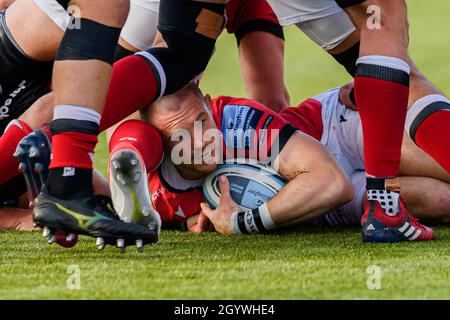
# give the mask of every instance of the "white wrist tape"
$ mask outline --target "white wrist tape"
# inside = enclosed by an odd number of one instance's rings
[[[276,228],[277,227],[272,218],[269,211],[266,203],[260,207],[256,209],[245,211],[247,212],[234,212],[231,217],[231,226],[233,234],[252,234],[263,233]]]

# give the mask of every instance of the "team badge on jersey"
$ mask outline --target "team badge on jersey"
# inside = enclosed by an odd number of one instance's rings
[[[256,131],[258,124],[264,113],[261,111],[249,106],[231,105],[226,105],[223,110],[222,127],[225,143],[228,148],[248,150],[254,148],[253,144],[255,140]]]

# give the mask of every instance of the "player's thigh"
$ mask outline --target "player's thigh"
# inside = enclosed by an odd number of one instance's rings
[[[436,179],[425,177],[400,177],[401,195],[409,212],[419,219],[423,219],[441,223],[446,223],[450,222],[450,184]]]
[[[17,0],[14,4],[9,7],[6,12],[6,27],[14,40],[23,51],[29,56],[35,60],[42,61],[47,61],[54,60],[56,52],[60,44],[64,31],[62,25],[58,25],[55,21],[64,21],[68,16],[66,11],[56,3],[51,5],[51,9],[44,11],[33,0]]]
[[[82,14],[82,18],[92,20],[97,22],[111,27],[120,28],[124,25],[128,15],[130,6],[130,0],[73,0],[70,5],[78,6],[80,11]]]
[[[398,0],[394,1],[386,0],[367,0],[361,4],[349,7],[345,9],[361,33],[361,56],[378,54],[391,56],[407,60],[408,34],[407,7],[405,0]]]
[[[241,70],[246,88],[250,97],[280,112],[284,108],[289,106],[289,103],[284,82],[284,40],[268,32],[257,31],[246,34],[241,40],[239,48],[239,53],[241,66]]]

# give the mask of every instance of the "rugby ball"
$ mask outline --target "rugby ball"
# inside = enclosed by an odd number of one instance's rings
[[[248,163],[248,160],[242,159],[236,159],[231,162],[219,165],[217,169],[204,180],[203,187],[203,191],[206,201],[210,207],[214,209],[218,207],[220,200],[219,177],[224,174],[229,180],[230,184],[230,192],[233,199],[243,210],[255,209],[273,198],[286,184],[286,180],[277,174],[272,168],[258,164]]]

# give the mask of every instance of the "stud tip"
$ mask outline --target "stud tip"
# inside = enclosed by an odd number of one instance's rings
[[[20,163],[18,169],[19,171],[23,173],[25,172],[27,168],[25,163]]]

